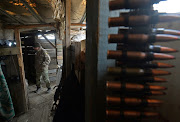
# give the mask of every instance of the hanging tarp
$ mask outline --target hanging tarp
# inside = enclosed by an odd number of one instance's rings
[[[8,120],[12,119],[15,115],[13,104],[10,94],[7,83],[1,68],[1,64],[0,66],[0,119]]]
[[[57,107],[53,121],[54,122],[85,122],[84,119],[84,94],[77,78],[75,72],[74,67],[74,65],[70,74],[66,79],[62,85],[62,89],[61,90],[59,103]]]

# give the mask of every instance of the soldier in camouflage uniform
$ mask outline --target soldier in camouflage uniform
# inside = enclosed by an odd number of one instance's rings
[[[44,80],[45,84],[46,82],[47,92],[50,92],[51,88],[50,86],[50,82],[48,74],[48,66],[51,60],[49,55],[48,55],[46,50],[45,50],[41,47],[40,43],[35,43],[34,50],[36,50],[37,51],[35,57],[35,62],[36,76],[36,80],[37,90],[35,91],[36,93],[40,91],[41,87],[40,84],[41,86],[41,79]]]

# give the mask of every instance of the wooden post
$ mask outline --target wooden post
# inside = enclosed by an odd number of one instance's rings
[[[115,62],[111,60],[107,60],[107,50],[110,50],[115,49],[116,45],[110,44],[108,44],[108,33],[117,33],[118,29],[119,28],[113,29],[109,29],[108,24],[108,14],[112,14],[114,13],[109,11],[108,6],[109,0],[87,0],[87,6],[86,10],[87,14],[86,24],[87,22],[86,43],[86,49],[85,80],[85,121],[88,122],[105,122],[106,120],[106,90],[106,82],[109,78],[110,79],[107,73],[107,67],[110,66],[114,66]],[[118,14],[118,12],[113,12],[115,13]]]
[[[71,23],[71,26],[79,26],[83,27],[84,26],[85,28],[86,24],[78,23]]]
[[[57,61],[58,65],[61,65],[63,62],[63,52],[62,41],[59,36],[61,35],[59,34],[60,32],[59,33],[55,33],[56,41],[56,49],[57,57]]]
[[[37,24],[23,25],[8,25],[3,28],[6,29],[30,29],[35,28],[46,27],[50,27],[48,28],[53,27],[54,29],[55,25],[54,23],[50,24]]]
[[[19,50],[20,49],[16,47],[13,47],[9,48],[0,48],[0,53],[1,57],[3,55],[15,55],[20,54]]]
[[[47,37],[43,34],[41,34],[45,39],[48,43],[49,41],[49,43],[52,47],[56,49],[56,47]]]
[[[25,79],[24,67],[23,60],[22,51],[21,44],[20,33],[19,29],[15,29],[15,34],[16,44],[19,50],[20,54],[17,55],[19,67],[20,75],[20,79],[22,87],[22,92],[21,90],[23,97],[22,95],[23,101],[23,105],[21,105],[23,109],[21,109],[25,111],[23,112],[27,112],[28,108],[28,100],[27,91]]]
[[[85,121],[88,122],[97,122],[95,118],[99,115],[96,116],[97,112],[96,114],[97,107],[96,109],[96,100],[97,82],[97,62],[98,58],[97,57],[98,49],[97,45],[98,41],[98,10],[99,0],[95,0],[91,1],[92,0],[87,0],[87,20],[86,18],[88,29],[87,27],[86,36],[87,36],[86,41],[86,51],[85,74]],[[102,120],[101,122],[103,122]]]
[[[62,59],[64,59],[63,63],[64,62],[65,69],[66,73],[65,71],[66,76],[68,76],[71,70],[71,52],[70,48],[71,48],[70,31],[71,21],[70,22],[71,18],[71,0],[66,0],[65,6],[66,8],[65,7],[66,11],[65,9],[66,19],[65,34],[65,43],[64,47],[65,45],[64,51],[65,57]]]

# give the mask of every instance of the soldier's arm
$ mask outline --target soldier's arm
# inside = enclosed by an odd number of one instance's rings
[[[49,54],[46,52],[44,52],[44,62],[41,64],[45,66],[45,65],[49,65],[49,64],[51,60]]]

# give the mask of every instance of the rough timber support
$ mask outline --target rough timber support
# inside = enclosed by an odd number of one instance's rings
[[[20,31],[17,29],[15,29],[15,33],[16,45],[19,50],[20,54],[17,55],[19,67],[20,75],[20,81],[22,86],[22,90],[21,93],[22,91],[22,96],[21,96],[23,100],[23,104],[22,105],[18,105],[22,107],[22,112],[27,112],[28,108],[28,100],[27,91],[25,78],[24,67],[23,61],[22,50],[21,46]]]

